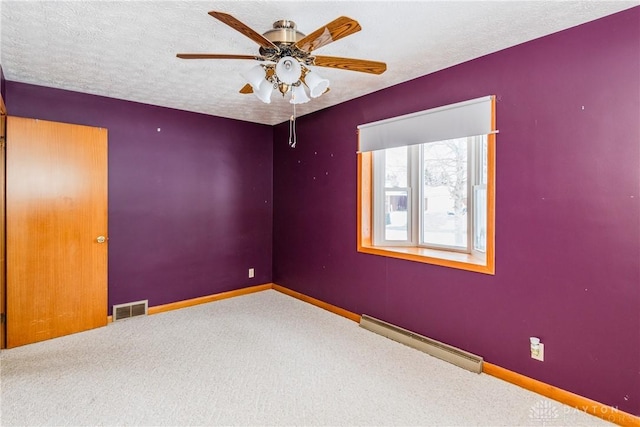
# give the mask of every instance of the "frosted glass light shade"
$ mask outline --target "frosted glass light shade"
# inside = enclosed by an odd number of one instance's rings
[[[267,103],[271,103],[271,97],[274,87],[272,83],[268,81],[263,79],[263,80],[258,89],[259,90],[254,89],[254,93],[262,102]]]
[[[292,92],[291,98],[290,101],[291,104],[301,104],[310,101],[310,99],[307,95],[303,85],[302,84],[298,86],[292,86],[291,90]]]
[[[323,78],[314,72],[308,72],[305,77],[305,83],[309,88],[311,97],[316,98],[320,96],[328,89],[329,85],[329,81]]]
[[[278,79],[283,83],[290,85],[297,82],[300,79],[302,70],[299,62],[294,58],[290,56],[285,56],[280,59],[276,65],[275,69]]]
[[[258,65],[252,68],[245,72],[241,73],[241,75],[253,88],[254,92],[258,91],[263,81],[265,81],[266,75],[265,71],[262,66]]]

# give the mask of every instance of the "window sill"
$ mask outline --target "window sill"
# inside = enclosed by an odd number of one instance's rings
[[[453,252],[417,247],[385,247],[377,246],[359,245],[358,252],[424,263],[493,275],[494,274],[494,266],[482,259],[469,254]]]

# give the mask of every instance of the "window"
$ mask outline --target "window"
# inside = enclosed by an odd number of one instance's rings
[[[494,97],[486,97],[424,112],[359,126],[360,136],[358,202],[358,251],[492,274],[494,274],[494,174],[495,162]],[[476,123],[469,126],[459,126],[462,121]]]

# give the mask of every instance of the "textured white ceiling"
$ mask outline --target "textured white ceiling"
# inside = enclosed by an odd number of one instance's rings
[[[275,124],[288,120],[292,112],[291,103],[274,93],[272,104],[264,104],[252,95],[242,95],[237,92],[246,83],[239,74],[257,64],[251,60],[180,60],[175,53],[212,53],[257,54],[258,46],[251,40],[207,14],[212,9],[230,14],[260,33],[270,29],[276,20],[287,19],[295,21],[299,30],[307,34],[343,14],[360,22],[362,31],[318,49],[317,54],[384,61],[388,66],[387,72],[379,76],[335,69],[316,68],[331,84],[331,92],[297,107],[297,115],[306,114],[502,49],[638,5],[639,1],[276,1],[1,1],[0,63],[8,80],[71,90],[265,124]]]

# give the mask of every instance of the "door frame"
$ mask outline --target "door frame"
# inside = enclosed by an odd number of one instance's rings
[[[6,174],[6,125],[7,111],[1,92],[0,95],[0,349],[6,348]]]

